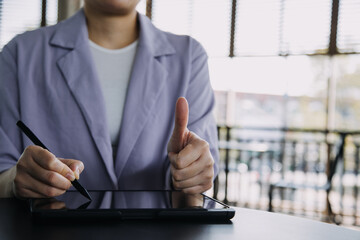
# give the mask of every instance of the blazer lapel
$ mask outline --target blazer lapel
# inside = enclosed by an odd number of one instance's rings
[[[138,138],[140,135],[151,113],[156,110],[154,107],[159,95],[164,87],[168,73],[158,58],[164,55],[173,54],[175,51],[161,31],[155,28],[149,20],[145,16],[139,15],[140,32],[139,43],[130,81],[128,87],[123,116],[118,149],[116,156],[115,164],[116,174],[119,179]]]
[[[105,106],[100,84],[98,80],[88,43],[88,34],[84,14],[81,10],[73,18],[63,22],[61,27],[55,34],[51,42],[54,45],[60,46],[69,49],[69,52],[62,57],[57,61],[57,65],[62,73],[73,96],[84,118],[93,140],[97,148],[115,188],[117,188],[117,182],[114,167],[111,144],[105,117]]]
[[[128,87],[126,102],[124,110],[120,135],[119,146],[115,161],[116,175],[120,177],[123,168],[127,161],[136,141],[145,125],[147,119],[153,110],[154,104],[164,85],[168,73],[163,67],[147,50],[139,46],[137,57],[133,69],[131,80]]]

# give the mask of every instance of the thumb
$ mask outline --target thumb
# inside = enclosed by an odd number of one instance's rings
[[[188,121],[189,109],[187,100],[183,97],[180,97],[177,101],[176,105],[175,114],[175,123],[172,135],[170,142],[170,147],[169,151],[177,153],[183,149],[183,148],[186,144],[186,138],[188,131],[187,127]]]

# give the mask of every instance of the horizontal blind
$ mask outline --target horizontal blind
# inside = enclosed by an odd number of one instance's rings
[[[1,48],[8,42],[16,35],[23,32],[28,30],[32,30],[40,26],[41,18],[41,0],[3,0],[2,3],[0,19],[0,42]]]
[[[236,28],[235,49],[235,55],[239,56],[246,55],[274,55],[327,53],[329,42],[332,0],[237,0]]]
[[[360,21],[360,0],[340,0],[339,15],[337,42],[338,51],[341,53],[354,52],[360,53],[360,29],[359,25]]]
[[[332,0],[237,0],[235,28],[235,56],[246,56],[308,54],[326,54],[328,50],[329,39],[331,24],[331,10]],[[193,36],[205,47],[210,57],[224,57],[229,55],[230,45],[230,33],[232,0],[152,0],[152,18],[155,25],[164,30],[179,34],[185,34]],[[41,15],[41,0],[0,0],[0,49],[16,35],[25,31],[40,27]],[[360,0],[340,0],[337,45],[339,53],[360,53],[360,29],[357,25],[360,21]],[[52,25],[57,23],[57,8],[58,0],[47,0],[47,24]],[[137,8],[139,12],[145,14],[146,6],[146,0],[141,0]]]
[[[46,13],[46,22],[48,26],[56,24],[58,21],[58,0],[47,0]]]
[[[163,30],[171,32],[178,34],[187,34],[187,35],[191,33],[192,5],[192,0],[153,0],[152,3],[153,4],[152,9],[152,20],[155,25]]]
[[[18,34],[22,33],[26,31],[33,30],[40,27],[41,20],[41,16],[42,0],[0,0],[0,50],[6,44],[14,37]],[[47,0],[47,24],[55,24],[57,21],[57,0]]]
[[[200,42],[205,48],[209,56],[216,57],[229,55],[230,37],[231,11],[231,0],[153,0],[152,13],[152,18],[155,25],[163,30],[179,34],[184,34],[192,36]]]
[[[146,15],[146,0],[140,0],[140,1],[137,6],[136,9],[138,12],[144,15]]]
[[[280,1],[258,0],[238,0],[237,3],[236,15],[235,42],[235,56],[248,55],[277,55],[279,51],[280,35],[280,16],[281,8]]]
[[[330,0],[288,0],[284,2],[284,10],[283,27],[280,53],[301,54],[307,54],[326,53],[328,52],[330,32],[332,1]]]

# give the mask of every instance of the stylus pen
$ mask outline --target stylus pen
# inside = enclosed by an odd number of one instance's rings
[[[22,121],[18,121],[17,124],[17,125],[23,132],[34,144],[43,148],[49,151],[50,151],[36,136]],[[73,179],[75,180],[71,181],[72,185],[84,196],[90,200],[92,200],[92,199],[88,192],[77,180],[78,179]]]

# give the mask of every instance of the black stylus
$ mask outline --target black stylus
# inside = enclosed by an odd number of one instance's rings
[[[36,136],[22,121],[18,121],[17,124],[17,125],[23,132],[34,144],[39,146],[49,151],[50,151]],[[88,192],[77,180],[78,179],[73,179],[75,180],[71,181],[72,185],[84,196],[90,200],[92,200],[92,199]]]

